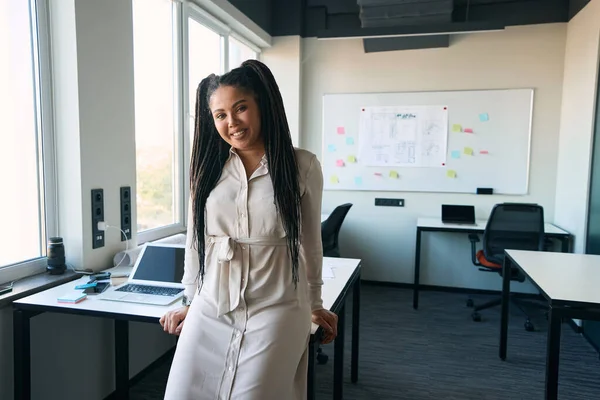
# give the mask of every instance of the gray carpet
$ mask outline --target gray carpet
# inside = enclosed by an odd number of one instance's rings
[[[412,310],[412,290],[364,284],[362,289],[360,343],[359,381],[355,384],[350,383],[350,327],[348,326],[346,339],[344,400],[370,399],[395,399],[418,400],[426,399],[467,400],[544,399],[545,358],[547,323],[541,311],[532,311],[532,320],[536,328],[536,332],[526,332],[523,327],[524,318],[516,307],[511,308],[507,359],[504,363],[498,357],[500,307],[481,311],[482,321],[477,323],[470,319],[470,310],[465,305],[466,295],[453,293],[421,292],[419,311]],[[559,398],[567,400],[600,399],[600,363],[597,352],[578,334],[565,324],[563,330],[560,364]],[[170,363],[168,359],[137,383],[131,390],[131,399],[162,399]],[[328,364],[317,366],[318,399],[332,399],[333,345],[326,345],[323,351],[330,356]],[[474,296],[476,305],[486,300],[489,296]],[[347,324],[351,324],[351,307],[347,307]]]

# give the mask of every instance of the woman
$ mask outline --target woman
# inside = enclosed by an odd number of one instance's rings
[[[183,307],[162,317],[160,321],[165,331],[180,335],[164,397],[169,400],[201,399],[286,400],[306,400],[308,345],[312,321],[324,327],[324,343],[330,343],[337,334],[337,316],[322,307],[321,288],[322,252],[320,220],[323,181],[321,167],[314,154],[293,147],[281,95],[272,73],[264,64],[250,59],[224,76],[208,76],[198,86],[196,102],[196,123],[190,171],[191,191],[184,282],[186,287]]]

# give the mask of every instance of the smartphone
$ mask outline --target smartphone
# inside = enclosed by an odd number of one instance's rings
[[[91,295],[98,294],[103,292],[110,286],[110,282],[98,282],[92,287],[90,287],[84,290],[84,293]]]
[[[0,296],[11,292],[13,288],[9,285],[4,285],[0,286]]]

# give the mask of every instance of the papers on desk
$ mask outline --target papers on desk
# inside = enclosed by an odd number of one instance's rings
[[[334,273],[331,267],[332,266],[326,265],[324,264],[322,268],[322,279],[334,279],[335,277]]]

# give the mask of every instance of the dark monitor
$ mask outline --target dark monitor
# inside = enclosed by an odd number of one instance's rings
[[[442,222],[446,223],[465,224],[475,224],[475,210],[474,206],[470,205],[452,205],[442,204]]]
[[[180,284],[184,273],[185,246],[154,245],[149,244],[139,256],[137,264],[133,273],[133,280],[142,281],[152,281],[156,282]]]

